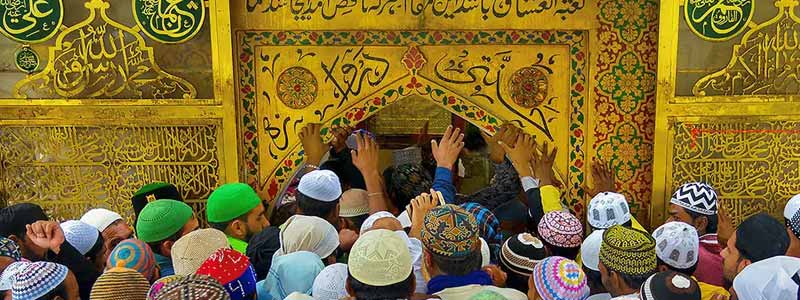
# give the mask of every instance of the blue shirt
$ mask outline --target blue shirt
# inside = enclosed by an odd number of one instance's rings
[[[456,199],[456,190],[452,178],[452,173],[449,169],[442,167],[437,167],[435,171],[434,182],[433,180],[432,188],[436,191],[441,192],[444,199],[446,203],[450,204],[454,204]]]
[[[174,275],[174,270],[172,261],[170,257],[168,257],[161,255],[157,253],[154,253],[155,259],[158,266],[160,270],[160,274],[161,278]]]

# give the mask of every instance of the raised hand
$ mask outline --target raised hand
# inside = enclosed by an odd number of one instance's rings
[[[431,195],[438,193],[433,190],[431,190],[432,194],[426,193],[423,193],[411,200],[411,209],[409,212],[412,223],[410,234],[413,237],[419,238],[424,224],[424,219],[430,210],[440,205],[439,200]]]
[[[377,143],[367,135],[361,134],[357,134],[356,139],[358,150],[351,150],[352,162],[361,172],[363,176],[376,175],[378,171],[379,155],[379,148]]]
[[[533,175],[540,180],[540,186],[551,185],[556,185],[558,184],[553,168],[557,152],[557,147],[550,148],[547,142],[545,141],[540,149],[541,153],[534,152],[531,164],[531,167],[533,171]]]
[[[507,273],[495,265],[487,265],[481,269],[488,274],[492,280],[494,286],[499,287],[505,287],[507,279]]]
[[[518,134],[521,133],[521,130],[509,123],[507,123],[502,125],[498,131],[494,136],[490,136],[481,130],[481,136],[487,144],[489,149],[489,156],[492,161],[496,163],[502,163],[506,153],[503,147],[497,142],[502,142],[506,144],[511,145],[516,142]]]
[[[340,152],[346,148],[346,141],[349,136],[353,131],[353,127],[349,127],[333,126],[331,128],[334,138],[331,140],[330,145],[336,153]]]
[[[38,221],[32,224],[26,225],[26,234],[31,241],[40,248],[48,249],[59,254],[61,246],[65,240],[64,234],[58,222],[52,221]]]
[[[300,130],[299,136],[304,150],[305,162],[308,164],[318,165],[321,161],[327,149],[326,145],[323,142],[321,135],[321,129],[322,125],[317,123],[308,123]]]
[[[517,134],[516,142],[512,145],[500,140],[498,143],[504,150],[514,166],[520,177],[531,176],[533,175],[531,168],[531,162],[533,159],[533,152],[535,148],[535,144],[532,137],[526,133]]]
[[[460,133],[460,128],[453,130],[453,126],[448,126],[443,136],[439,142],[435,140],[431,140],[432,148],[432,153],[437,163],[437,167],[442,167],[452,169],[464,145],[463,139],[464,135]]]
[[[589,197],[593,197],[602,192],[615,192],[614,175],[610,164],[605,163],[595,157],[592,164],[591,169],[592,182],[594,186],[590,188],[588,185],[584,184],[583,188]]]

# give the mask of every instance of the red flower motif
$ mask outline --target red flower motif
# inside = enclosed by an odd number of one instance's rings
[[[252,90],[250,85],[245,85],[245,86],[241,88],[241,92],[245,94],[247,94],[251,92]]]
[[[362,41],[364,38],[364,32],[360,31],[355,34],[355,37],[357,41]]]
[[[349,113],[346,113],[346,118],[348,119],[352,119],[353,115],[351,112],[347,112]]]
[[[388,32],[386,36],[387,40],[391,41],[395,39],[396,38],[395,34],[390,32],[389,34]]]
[[[410,82],[405,86],[410,89],[414,89],[422,87],[422,84],[417,81],[416,77],[412,77]]]
[[[471,32],[467,32],[465,35],[465,39],[468,41],[470,41],[474,38],[474,34]]]
[[[410,46],[406,53],[404,55],[402,61],[406,68],[410,70],[417,70],[422,68],[422,67],[427,61],[424,56],[419,50],[418,46],[414,45],[415,46]]]
[[[583,60],[584,58],[584,54],[582,51],[577,54],[576,55],[576,59],[579,60]]]
[[[278,185],[276,180],[273,179],[270,183],[268,190],[269,191],[267,191],[271,198],[277,196],[278,189]]]
[[[548,33],[547,31],[543,33],[542,36],[544,40],[549,40],[551,35],[549,31]]]
[[[574,164],[578,169],[582,168],[584,164],[582,160],[581,159],[577,159]]]
[[[493,133],[495,133],[496,129],[495,130],[494,126],[488,125],[487,124],[484,128],[490,132]]]
[[[318,40],[316,39],[320,36],[315,32],[313,32],[309,34],[309,38],[312,42]]]
[[[282,41],[286,39],[286,33],[284,32],[279,32],[278,34],[277,32],[277,37],[279,41]]]
[[[354,120],[361,120],[365,114],[365,111],[362,109],[360,109],[355,113]]]
[[[574,136],[579,138],[582,137],[582,131],[581,129],[577,129],[573,131],[573,134]]]
[[[485,112],[482,110],[478,110],[476,114],[477,118],[479,118],[479,119],[484,117],[485,116]]]
[[[247,62],[249,61],[250,57],[247,53],[242,53],[240,56],[240,60],[243,62]]]
[[[456,103],[456,100],[454,96],[448,96],[448,104],[452,105]]]
[[[574,207],[573,207],[577,215],[579,215],[579,216],[583,214],[583,204],[581,203],[576,203]]]
[[[438,32],[434,32],[433,36],[435,41],[440,41],[442,38],[443,37],[441,33],[437,31]]]
[[[511,36],[512,40],[516,41],[516,40],[520,38],[520,35],[516,32],[512,32]]]
[[[287,167],[291,167],[293,164],[294,163],[290,160],[286,160],[284,163]]]
[[[247,164],[248,169],[255,169],[255,165],[252,161],[248,161]]]
[[[582,92],[584,91],[584,87],[581,83],[577,83],[575,86],[575,88],[578,92]]]
[[[381,98],[379,97],[375,97],[373,100],[373,104],[376,105],[381,105]]]
[[[252,131],[249,131],[245,132],[244,136],[246,140],[252,140],[254,136],[254,133]]]

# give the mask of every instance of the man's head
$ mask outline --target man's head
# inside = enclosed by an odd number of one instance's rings
[[[208,275],[220,282],[225,288],[232,300],[238,300],[255,299],[256,291],[256,277],[255,272],[248,258],[235,250],[222,248],[217,250],[206,259],[195,273],[199,275]]]
[[[351,296],[361,299],[369,300],[376,299],[407,299],[414,293],[415,287],[411,255],[404,240],[393,231],[382,229],[374,229],[363,234],[356,242],[351,250],[347,266],[349,275],[346,287]]]
[[[203,295],[203,299],[212,300],[229,300],[230,298],[225,288],[214,278],[204,275],[191,274],[186,276],[179,277],[175,280],[167,283],[156,293],[154,298],[158,300],[179,300],[190,299],[194,295]]]
[[[39,205],[28,203],[21,203],[0,209],[0,236],[4,236],[12,240],[20,247],[20,251],[23,257],[33,261],[41,260],[45,257],[47,250],[36,245],[26,234],[27,230],[26,226],[34,223],[38,221],[48,220],[48,217]]]
[[[587,283],[586,277],[579,265],[572,260],[557,256],[552,256],[543,260],[536,265],[531,276],[530,275],[528,293],[529,299],[584,299],[588,297],[590,293],[590,289]]]
[[[448,204],[443,206],[439,206],[432,209],[426,214],[421,234],[421,239],[424,246],[424,264],[428,272],[432,276],[443,274],[462,276],[479,269],[481,265],[480,241],[478,237],[478,227],[474,216],[458,206]]]
[[[606,229],[614,225],[623,225],[630,224],[631,220],[631,215],[628,203],[624,195],[612,192],[601,192],[593,197],[588,206],[587,217],[589,225],[595,230]]]
[[[155,253],[165,256],[170,257],[173,244],[181,237],[199,228],[199,223],[190,206],[185,203],[179,201],[167,199],[163,199],[148,203],[140,213],[136,226],[137,237],[144,242],[148,243]]]
[[[281,250],[282,254],[287,254],[302,251],[306,251],[313,252],[329,264],[335,263],[336,254],[336,250],[339,246],[339,235],[335,228],[327,221],[319,217],[300,215],[295,215],[286,222],[280,233],[281,245]]]
[[[739,299],[743,300],[756,299],[797,299],[798,295],[798,288],[797,277],[800,270],[800,259],[794,257],[784,256],[778,256],[769,258],[750,265],[737,275],[733,282],[731,292],[737,296],[730,299]]]
[[[541,240],[528,233],[522,233],[511,237],[504,242],[500,252],[499,264],[502,270],[508,274],[506,283],[507,287],[513,288],[525,292],[528,288],[527,281],[539,261],[547,257],[547,252]]]
[[[111,251],[107,260],[106,267],[108,269],[119,267],[135,270],[140,273],[150,282],[153,282],[160,277],[159,271],[156,267],[154,254],[151,248],[143,241],[136,239],[127,239],[122,241]]]
[[[101,232],[102,237],[106,244],[106,248],[111,249],[117,245],[110,245],[109,242],[113,240],[124,240],[133,237],[133,231],[130,226],[118,213],[103,208],[91,209],[83,215],[80,220],[82,222],[92,226]]]
[[[683,273],[672,271],[663,271],[650,276],[642,286],[639,292],[642,300],[671,300],[675,299],[688,300],[701,300],[701,290],[697,281],[688,275]],[[711,295],[702,295],[711,299]]]
[[[253,265],[256,272],[257,280],[260,281],[265,279],[272,264],[273,255],[277,252],[280,247],[280,230],[276,227],[269,227],[264,230],[253,237],[248,244],[246,254]]]
[[[398,208],[404,208],[417,196],[430,190],[433,181],[429,172],[419,164],[401,164],[403,165],[388,167],[383,173],[384,178],[386,185],[386,189],[394,206]]]
[[[90,225],[80,221],[70,220],[59,224],[64,234],[66,241],[88,259],[93,262],[98,270],[103,270],[105,267],[105,257],[106,251],[104,241],[98,230]]]
[[[135,270],[121,267],[116,267],[105,271],[96,281],[91,290],[91,300],[110,300],[133,299],[146,299],[150,286],[149,281],[141,274]]]
[[[147,204],[158,199],[173,199],[177,201],[183,202],[183,199],[176,186],[169,183],[161,182],[154,182],[143,186],[135,192],[131,199],[136,219],[134,223],[138,220],[138,216]]]
[[[270,225],[265,213],[265,209],[261,200],[253,189],[249,185],[242,183],[229,183],[221,186],[214,191],[210,196],[207,203],[207,219],[211,227],[221,231],[234,238],[244,241],[249,241],[251,237]]]
[[[790,244],[788,249],[786,255],[796,257],[800,257],[800,195],[795,195],[786,204],[783,212],[787,233],[790,240]]]
[[[769,258],[785,254],[789,244],[789,239],[786,230],[782,224],[770,216],[764,213],[759,213],[748,218],[737,227],[736,231],[727,242],[727,247],[722,251],[723,263],[723,274],[726,280],[731,281],[746,267],[751,264]]]
[[[195,273],[204,261],[219,249],[230,248],[230,244],[224,233],[216,229],[209,228],[196,230],[185,235],[176,241],[172,247],[171,252],[171,257],[173,264],[175,275],[187,275]]]
[[[714,189],[710,185],[700,182],[693,182],[682,185],[675,191],[670,200],[670,205],[669,212],[670,216],[667,222],[678,221],[689,224],[695,227],[700,235],[712,233],[716,233],[718,220],[717,215],[717,195]]]
[[[299,182],[296,196],[298,205],[299,213],[309,216],[316,216],[328,220],[333,226],[338,226],[339,208],[339,203],[342,193],[340,182],[336,174],[328,170],[315,170],[304,175]]]
[[[615,225],[606,230],[603,235],[603,239],[600,251],[598,265],[604,287],[615,297],[633,293],[639,289],[646,279],[656,271],[657,265],[657,259],[655,251],[655,241],[648,233],[638,230],[619,225]]]
[[[681,222],[668,222],[656,229],[653,234],[657,246],[655,250],[658,258],[659,271],[664,271],[671,270],[692,276],[696,269],[699,255],[699,238],[696,229],[691,225]]]
[[[349,189],[342,194],[340,205],[339,216],[344,219],[347,229],[358,230],[369,215],[368,191],[361,189]]]
[[[64,266],[59,264],[48,262],[35,262],[27,265],[18,272],[15,277],[12,289],[13,299],[20,299],[73,300],[77,300],[79,292],[76,277]]]
[[[538,232],[552,256],[561,256],[571,259],[575,259],[580,249],[583,235],[583,228],[579,219],[570,213],[559,211],[553,211],[544,215],[538,225]]]
[[[15,262],[20,261],[21,257],[21,253],[18,245],[13,241],[7,238],[0,236],[0,272],[1,274],[6,267]]]

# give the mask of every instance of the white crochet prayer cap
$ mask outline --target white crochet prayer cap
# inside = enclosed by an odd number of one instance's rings
[[[80,221],[94,227],[101,232],[105,230],[109,226],[116,221],[123,219],[120,214],[106,209],[100,208],[87,211],[81,218]]]
[[[340,203],[339,217],[352,217],[369,214],[369,206],[368,197],[369,195],[367,191],[362,189],[349,189],[343,193]]]
[[[348,297],[348,293],[346,290],[346,282],[348,275],[347,264],[337,263],[326,267],[318,274],[313,283],[312,290],[313,299],[324,300],[339,299]]]
[[[372,228],[375,222],[380,219],[383,218],[396,218],[394,215],[386,211],[380,211],[371,215],[363,222],[359,233],[361,234]]]
[[[360,236],[351,249],[348,260],[348,268],[349,274],[358,281],[371,286],[388,286],[406,280],[412,272],[412,261],[410,253],[405,241],[399,236],[395,232],[383,229],[369,231]]]
[[[338,176],[333,172],[329,170],[314,170],[302,176],[298,185],[298,191],[304,195],[320,201],[331,202],[338,200],[342,194],[341,185]]]
[[[588,268],[595,271],[599,271],[599,254],[602,243],[603,234],[605,230],[594,230],[583,242],[580,251],[582,264]]]
[[[173,263],[174,271],[175,275],[189,275],[194,274],[207,259],[218,250],[224,248],[230,248],[229,242],[225,233],[216,229],[206,228],[208,229],[198,229],[178,239],[173,245],[171,249],[171,259]]]
[[[318,217],[299,215],[294,215],[287,220],[284,227],[280,232],[281,249],[275,254],[279,256],[292,253],[299,251],[305,251],[312,252],[323,258],[330,256],[339,246],[339,236],[337,231],[328,221]]]
[[[587,216],[589,225],[597,229],[607,229],[614,225],[621,225],[631,220],[631,216],[629,207],[624,195],[612,192],[602,192],[593,197],[589,203]]]
[[[777,256],[754,263],[744,268],[735,278],[733,282],[733,287],[739,299],[758,300],[789,299],[798,299],[798,284],[792,279],[800,270],[800,258],[784,256]]]
[[[481,242],[481,256],[482,260],[481,267],[484,267],[490,264],[490,254],[491,256],[490,250],[488,244],[483,238],[479,237],[479,238]]]
[[[705,215],[717,215],[717,195],[714,189],[709,184],[701,182],[691,182],[680,186],[673,194],[670,200],[670,204],[674,204],[691,211]]]
[[[66,240],[71,245],[82,255],[85,255],[93,248],[99,237],[100,233],[97,228],[83,222],[75,220],[69,220],[60,224]]]
[[[800,209],[800,194],[798,194],[789,199],[785,206],[784,210],[783,211],[783,216],[787,219],[791,220],[796,212]]]
[[[282,300],[313,300],[315,299],[310,296],[299,292],[293,292],[290,294],[285,298]]]
[[[4,291],[11,290],[13,285],[14,279],[17,273],[24,269],[31,262],[25,261],[17,261],[7,266],[0,276],[0,291]]]
[[[652,235],[656,242],[656,250],[657,257],[672,267],[682,269],[689,269],[697,263],[699,254],[699,240],[697,230],[692,226],[682,222],[669,222],[662,225],[655,230]]]

